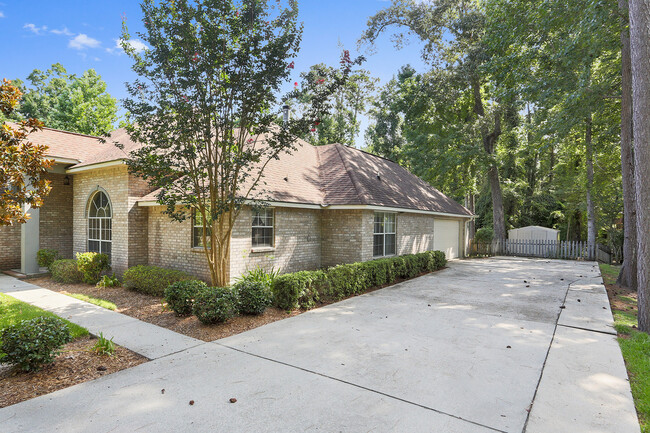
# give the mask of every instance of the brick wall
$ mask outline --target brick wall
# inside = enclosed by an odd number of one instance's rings
[[[57,250],[63,258],[73,258],[73,184],[72,176],[69,176],[70,181],[70,185],[64,185],[65,174],[48,173],[47,177],[51,182],[52,189],[49,195],[45,198],[44,203],[40,210],[39,240],[40,241],[39,248],[49,248]]]
[[[21,264],[21,227],[18,223],[11,226],[0,226],[0,270],[4,270],[20,268]]]
[[[429,215],[401,213],[397,215],[397,255],[410,254],[432,250],[433,249],[434,229],[434,217]]]
[[[275,208],[274,212],[275,246],[273,250],[252,250],[252,212],[251,208],[244,208],[235,223],[231,245],[231,278],[233,279],[249,270],[261,267],[267,270],[274,268],[284,273],[302,270],[311,270],[318,269],[321,265],[321,227],[320,210],[285,208]]]
[[[367,241],[366,229],[368,216],[372,217],[372,213],[360,210],[321,210],[321,237],[322,241],[321,252],[321,263],[323,267],[333,266],[337,264],[355,262],[367,259],[365,252]],[[372,229],[370,229],[370,238],[372,243]]]

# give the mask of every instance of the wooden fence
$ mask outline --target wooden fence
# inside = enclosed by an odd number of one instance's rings
[[[588,260],[596,260],[597,258],[604,262],[611,263],[612,259],[611,255],[592,244],[590,245],[584,241],[556,241],[534,240],[507,240],[495,240],[490,243],[482,243],[470,242],[470,255],[475,256],[491,256],[498,255],[528,257],[535,257],[559,259]]]

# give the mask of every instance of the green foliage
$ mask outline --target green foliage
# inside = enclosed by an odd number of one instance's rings
[[[142,265],[138,265],[128,269],[123,276],[123,287],[143,293],[155,296],[164,296],[165,289],[170,285],[178,281],[189,280],[194,278],[186,272],[152,266]]]
[[[15,364],[24,371],[34,371],[39,369],[44,365],[52,362],[59,353],[61,347],[72,340],[71,334],[65,322],[58,318],[52,317],[39,317],[29,320],[24,320],[16,324],[4,328],[0,334],[0,351],[3,355],[0,359],[0,363]]]
[[[290,79],[302,34],[302,25],[298,22],[298,0],[279,2],[267,0],[198,0],[194,2],[161,2],[146,0],[141,3],[144,31],[137,34],[150,49],[138,52],[129,42],[131,38],[127,25],[123,20],[122,47],[133,60],[133,70],[140,78],[126,86],[131,97],[124,100],[124,108],[129,114],[127,130],[131,139],[143,145],[130,153],[129,168],[132,173],[146,179],[152,187],[161,191],[157,198],[172,220],[184,221],[193,210],[203,216],[203,229],[210,234],[212,248],[206,256],[214,286],[227,284],[225,248],[216,247],[230,243],[230,232],[223,227],[232,227],[246,200],[262,200],[262,180],[267,163],[296,148],[296,137],[308,132],[316,120],[327,114],[328,100],[347,79],[355,62],[346,51],[341,56],[341,70],[309,85],[313,98],[301,117],[293,117],[279,128],[277,123],[283,104],[298,96],[296,91],[280,99],[280,90]]]
[[[96,285],[96,286],[100,288],[118,287],[122,286],[119,280],[115,275],[113,272],[112,276],[106,275],[102,276],[102,277]]]
[[[52,249],[40,249],[37,253],[37,262],[40,267],[46,267],[49,271],[53,262],[59,259],[59,251]]]
[[[245,274],[235,279],[236,282],[249,281],[262,283],[270,287],[272,286],[273,282],[278,275],[280,275],[280,271],[273,268],[267,272],[264,268],[258,266],[258,267],[245,273]]]
[[[76,260],[72,259],[60,259],[62,260],[57,260],[52,263],[50,268],[52,281],[53,280],[57,282],[70,284],[82,282],[83,280],[83,275],[78,269]]]
[[[23,320],[27,320],[39,317],[52,317],[56,318],[58,316],[4,294],[0,293],[0,330],[12,325],[16,324]],[[64,320],[71,332],[73,338],[76,338],[88,335],[88,330],[66,320]]]
[[[236,283],[232,288],[238,298],[238,308],[240,313],[255,315],[262,314],[266,308],[272,304],[273,297],[273,293],[270,285],[264,282],[256,281],[246,281],[244,280]]]
[[[183,281],[178,281],[168,286],[164,292],[165,300],[170,308],[179,316],[184,316],[192,314],[192,310],[195,298],[198,292],[208,287],[204,282],[196,280],[185,280]]]
[[[272,287],[274,304],[279,308],[285,310],[292,310],[300,307],[306,309],[313,308],[319,297],[319,287],[326,281],[324,272],[320,271],[301,271],[293,273],[280,275],[276,278]]]
[[[280,309],[291,310],[297,308],[309,309],[314,307],[319,300],[332,299],[336,300],[363,293],[372,288],[393,283],[400,278],[412,278],[422,273],[435,271],[445,266],[446,262],[444,253],[437,251],[430,251],[422,253],[335,266],[323,271],[302,271],[294,273],[281,275],[277,277],[273,285],[274,302]]]
[[[235,316],[237,312],[237,299],[236,295],[230,288],[224,287],[207,287],[202,289],[196,294],[193,307],[193,313],[202,323],[207,324],[222,323]]]
[[[92,69],[87,70],[80,76],[68,74],[66,70],[59,62],[46,71],[36,69],[26,78],[31,86],[22,85],[25,94],[19,112],[25,118],[37,118],[45,123],[47,127],[85,134],[98,136],[110,132],[118,118],[116,99],[110,96],[106,91],[106,84],[96,72]]]
[[[91,350],[100,355],[105,355],[112,356],[115,351],[115,345],[112,338],[108,339],[104,337],[101,331],[96,342],[93,346]]]
[[[483,227],[479,229],[478,229],[475,234],[475,241],[479,243],[491,243],[494,237],[494,232],[491,228],[487,227]]]
[[[90,284],[95,284],[100,280],[100,276],[102,272],[110,268],[108,255],[94,252],[76,253],[77,263],[77,267],[83,278],[83,282]]]

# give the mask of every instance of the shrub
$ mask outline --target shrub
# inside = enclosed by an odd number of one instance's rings
[[[272,287],[274,304],[279,308],[286,310],[291,310],[299,307],[306,309],[313,308],[319,299],[319,292],[323,291],[327,285],[327,279],[323,271],[301,271],[293,273],[281,275],[276,278]]]
[[[198,291],[194,300],[193,313],[202,323],[207,324],[219,323],[224,322],[231,318],[236,314],[237,308],[237,299],[234,293],[230,288],[216,287],[207,287]]]
[[[207,286],[204,282],[196,280],[184,280],[182,281],[178,281],[168,286],[164,291],[165,299],[168,305],[177,315],[182,316],[191,315],[196,294],[201,290],[207,288]]]
[[[52,249],[40,249],[37,253],[37,261],[39,266],[48,268],[51,272],[50,268],[53,262],[59,259],[59,251]]]
[[[478,243],[491,243],[494,237],[494,232],[492,228],[487,227],[483,227],[483,228],[478,229],[475,234],[474,240]]]
[[[101,278],[97,284],[97,287],[102,288],[114,287],[118,287],[122,285],[121,284],[119,280],[115,275],[113,272],[112,276],[106,275],[105,275]]]
[[[260,282],[265,284],[269,287],[272,287],[273,282],[275,278],[279,275],[280,271],[273,268],[267,272],[264,268],[258,266],[258,267],[245,273],[245,274],[235,279],[236,282],[247,281],[251,281]]]
[[[236,283],[233,288],[238,298],[238,308],[240,313],[253,315],[262,314],[267,307],[271,305],[273,298],[273,293],[269,285],[264,282],[258,281],[251,281],[243,280]]]
[[[77,261],[73,259],[61,259],[53,262],[50,267],[52,279],[55,281],[63,283],[80,283],[83,279],[83,275],[78,270],[77,265]]]
[[[367,274],[366,269],[369,267],[363,263],[355,263],[351,264],[339,265],[328,269],[325,273],[328,283],[325,290],[325,294],[334,298],[339,299],[363,292],[368,287],[367,280]]]
[[[61,319],[52,317],[43,316],[19,322],[4,329],[0,334],[0,351],[5,355],[0,359],[0,363],[10,363],[17,364],[23,371],[32,371],[37,370],[43,365],[52,362],[59,353],[61,347],[72,340],[68,327]]]
[[[154,266],[139,265],[130,268],[123,274],[123,283],[124,287],[140,292],[156,296],[164,296],[165,289],[170,285],[178,281],[189,280],[193,279],[193,277],[182,271],[167,269]]]
[[[109,257],[105,254],[93,252],[76,253],[77,263],[77,268],[83,277],[83,281],[88,284],[95,284],[100,280],[100,276],[102,272],[109,269]]]

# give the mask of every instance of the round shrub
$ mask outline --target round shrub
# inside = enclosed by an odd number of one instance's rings
[[[17,364],[23,371],[31,371],[38,370],[41,366],[52,362],[59,353],[61,347],[72,340],[70,332],[66,324],[59,318],[43,316],[29,320],[25,320],[4,329],[0,334],[0,352],[5,354],[0,359],[0,363]]]
[[[196,280],[189,280],[187,281],[179,281],[172,284],[165,289],[165,300],[170,308],[179,316],[191,315],[196,293],[208,287],[204,282]]]
[[[37,262],[40,267],[46,267],[49,271],[53,262],[59,258],[59,251],[52,249],[40,249],[37,253]]]
[[[108,255],[94,252],[88,252],[84,253],[76,253],[77,263],[77,267],[83,278],[83,282],[90,284],[95,284],[99,281],[102,272],[110,268]]]
[[[191,280],[194,278],[186,272],[152,266],[138,265],[128,269],[123,276],[123,284],[125,288],[131,289],[139,292],[156,296],[164,296],[165,289],[170,285],[178,281]]]
[[[474,238],[477,243],[481,243],[486,244],[492,242],[492,241],[494,237],[494,230],[488,227],[484,227],[477,230]]]
[[[206,324],[219,323],[224,322],[231,318],[236,314],[237,308],[237,299],[235,294],[230,288],[216,287],[207,287],[197,292],[194,300],[193,313],[202,323]]]
[[[77,261],[72,259],[55,260],[51,265],[51,276],[54,281],[65,283],[78,283],[82,281],[83,275],[79,271],[77,267]]]
[[[273,293],[268,284],[258,281],[243,280],[235,284],[233,288],[237,295],[238,301],[239,312],[245,314],[250,314],[255,315],[263,313],[267,307],[271,305],[273,298]]]

